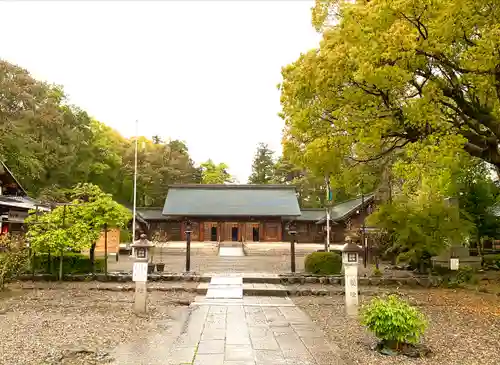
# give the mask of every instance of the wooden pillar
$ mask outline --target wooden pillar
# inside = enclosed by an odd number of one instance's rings
[[[278,225],[278,241],[281,242],[283,241],[283,237],[282,226],[281,221]]]
[[[205,239],[205,224],[201,220],[198,224],[198,237],[200,240],[200,242],[203,242]]]

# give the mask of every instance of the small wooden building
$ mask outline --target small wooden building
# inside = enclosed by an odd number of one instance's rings
[[[170,236],[185,240],[185,223],[188,219],[192,224],[191,240],[195,241],[278,242],[283,240],[283,223],[294,219],[301,214],[296,195],[295,187],[283,185],[197,185],[174,185],[170,187],[162,213],[169,222],[165,227],[167,238],[171,241]],[[174,227],[180,227],[179,231],[174,231]]]

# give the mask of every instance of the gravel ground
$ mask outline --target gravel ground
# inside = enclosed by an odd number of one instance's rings
[[[344,356],[355,364],[372,365],[417,364],[464,365],[500,365],[500,302],[498,296],[461,290],[456,291],[440,289],[427,291],[400,290],[400,294],[405,295],[412,304],[418,306],[428,318],[429,326],[422,343],[430,347],[433,353],[429,358],[415,359],[402,356],[383,356],[370,348],[377,343],[376,339],[363,328],[356,319],[347,319],[344,313],[344,300],[343,296],[323,297],[298,297],[293,299],[295,303],[311,316],[312,320],[324,330],[329,341],[339,346],[344,353]],[[360,296],[360,304],[365,303],[374,297],[370,295]]]
[[[187,311],[187,307],[180,307],[177,301],[189,302],[194,298],[194,294],[153,292],[149,294],[148,315],[141,319],[132,313],[133,292],[115,292],[88,290],[87,283],[68,283],[56,284],[48,283],[44,290],[20,290],[19,285],[11,286],[8,292],[0,293],[0,365],[41,365],[50,364],[83,365],[103,364],[112,360],[106,355],[118,344],[149,335],[159,328],[158,322],[166,323],[177,321],[180,311]]]

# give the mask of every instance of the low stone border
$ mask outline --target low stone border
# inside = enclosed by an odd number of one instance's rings
[[[287,285],[294,284],[317,284],[344,285],[344,277],[339,275],[333,276],[322,276],[295,274],[257,277],[257,276],[244,277],[243,283],[262,283]],[[434,276],[414,276],[404,278],[382,277],[359,277],[358,282],[360,286],[391,286],[430,287],[436,287],[442,284],[442,278]],[[111,282],[132,282],[132,275],[127,273],[112,273],[105,275],[100,273],[95,275],[89,274],[70,274],[63,277],[63,281],[88,281]],[[148,280],[152,282],[173,281],[209,282],[211,277],[194,273],[185,274],[177,273],[164,273],[162,274],[152,274],[148,275]],[[23,274],[18,277],[18,280],[25,281],[58,281],[57,276],[45,274]]]
[[[358,284],[362,286],[400,286],[423,287],[435,287],[441,285],[442,281],[442,278],[434,276],[414,276],[410,277],[401,278],[391,277],[358,277]],[[337,275],[333,276],[296,275],[285,276],[287,275],[281,275],[280,278],[282,284],[294,284],[298,283],[303,284],[318,284],[344,285],[344,276]]]
[[[267,289],[244,289],[244,295],[253,296],[277,296],[281,297],[288,296],[337,296],[335,295],[345,296],[345,291],[340,288],[335,289],[317,288],[300,288],[286,287],[282,289],[275,289],[271,288]],[[196,293],[201,295],[205,295],[207,290],[206,288],[202,288],[177,286],[166,287],[156,286],[146,288],[148,292],[152,292],[156,291],[161,292],[179,292]],[[132,292],[135,291],[135,287],[131,286],[117,286],[111,287],[99,287],[89,288],[89,290],[96,291],[128,292]],[[373,294],[371,290],[366,292],[359,289],[358,295],[367,294]]]

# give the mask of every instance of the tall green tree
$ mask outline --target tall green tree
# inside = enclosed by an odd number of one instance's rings
[[[457,180],[457,185],[460,207],[465,217],[473,223],[474,228],[471,240],[480,249],[482,240],[490,238],[496,239],[500,238],[500,220],[496,213],[495,209],[500,199],[500,187],[491,179],[491,169],[481,161],[473,160],[467,165],[463,166],[461,174]]]
[[[81,182],[96,184],[104,191],[113,195],[116,200],[125,204],[131,204],[133,197],[134,150],[135,144],[134,139],[127,139],[105,124],[91,117],[83,110],[73,105],[69,105],[61,87],[41,82],[33,78],[28,71],[0,59],[0,158],[12,171],[31,195],[45,201],[58,202],[67,198],[66,190]],[[139,151],[138,201],[140,205],[162,205],[169,185],[177,183],[201,183],[201,173],[200,168],[195,167],[185,143],[175,140],[167,142],[159,136],[154,136],[152,140],[142,137],[140,142],[146,146]]]
[[[221,184],[230,183],[234,182],[234,179],[227,170],[228,166],[224,163],[216,164],[210,159],[200,165],[201,171],[201,178],[202,184]]]
[[[252,172],[248,180],[248,184],[268,184],[272,183],[275,179],[275,169],[274,152],[269,148],[267,144],[263,143],[259,143],[256,150],[253,161],[252,166]]]
[[[86,183],[79,184],[67,192],[70,204],[57,206],[48,213],[39,215],[33,214],[27,219],[28,229],[27,236],[34,252],[54,253],[60,256],[59,276],[62,277],[62,267],[63,257],[66,250],[81,250],[89,247],[91,260],[93,262],[96,243],[104,228],[125,227],[132,217],[128,209],[113,200],[112,196],[103,192],[98,186]]]
[[[284,140],[295,149],[295,154],[304,156],[311,169],[324,170],[326,165],[335,171],[338,161],[376,161],[388,155],[394,155],[402,162],[397,169],[413,169],[411,156],[431,151],[435,158],[460,160],[462,151],[500,168],[500,8],[496,0],[373,0],[369,1],[317,0],[313,13],[313,22],[323,33],[323,40],[318,48],[301,55],[297,61],[283,68],[281,90],[282,116],[286,123]]]
[[[416,193],[409,196],[399,195],[392,202],[381,205],[368,219],[369,224],[379,227],[388,234],[390,239],[386,241],[386,245],[380,248],[386,253],[394,255],[398,260],[410,262],[422,271],[430,265],[430,258],[443,252],[447,247],[465,242],[473,229],[473,224],[467,220],[461,219],[458,206],[445,202],[440,194],[425,191]]]

